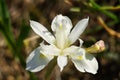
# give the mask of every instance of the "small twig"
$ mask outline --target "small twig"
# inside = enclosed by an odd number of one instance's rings
[[[106,10],[120,10],[120,6],[105,6],[101,7],[101,9]]]
[[[114,36],[120,38],[120,32],[117,32],[107,26],[103,20],[99,15],[98,18],[97,16],[98,21],[103,28],[112,36]]]

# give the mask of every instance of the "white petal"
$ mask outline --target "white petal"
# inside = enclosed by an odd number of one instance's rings
[[[85,29],[87,27],[89,18],[85,18],[85,19],[80,20],[76,25],[71,32],[69,37],[71,44],[75,42],[83,32]]]
[[[43,41],[40,45],[41,47],[41,51],[40,52],[45,54],[43,55],[49,56],[47,57],[52,56],[58,56],[60,53],[60,49],[59,49],[54,45],[45,45]]]
[[[85,52],[84,55],[82,59],[76,59],[78,58],[74,59],[76,58],[73,59],[72,57],[72,61],[77,69],[82,72],[88,72],[94,74],[96,74],[98,69],[98,63],[95,57],[88,53],[85,55]]]
[[[65,29],[66,34],[70,34],[69,33],[72,27],[72,25],[71,21],[67,16],[57,15],[53,20],[51,26],[51,27],[53,31],[53,32],[57,32],[56,31],[57,28],[61,28],[61,26],[64,30]]]
[[[68,61],[67,62],[67,57],[65,56],[58,56],[57,61],[59,68],[60,66],[60,71],[62,71],[65,66],[66,66]]]
[[[69,57],[75,56],[74,55],[76,52],[77,54],[80,48],[76,46],[72,46],[70,47],[69,47],[63,50],[64,55],[67,55],[65,56],[69,55]]]
[[[30,24],[35,33],[39,35],[46,41],[51,44],[53,44],[55,40],[54,36],[41,24],[35,21],[31,20],[30,19]]]
[[[56,44],[59,48],[63,49],[66,45],[68,41],[68,36],[72,27],[72,25],[71,20],[66,16],[58,15],[53,19],[51,27],[55,35],[56,39]]]
[[[37,72],[41,70],[48,64],[51,59],[53,59],[53,57],[49,57],[49,58],[40,53],[40,49],[41,50],[39,46],[38,48],[37,48],[33,51],[32,52],[28,57],[26,63],[26,70],[28,70],[32,72]]]

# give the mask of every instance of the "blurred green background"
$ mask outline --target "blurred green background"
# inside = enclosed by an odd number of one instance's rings
[[[0,0],[0,80],[46,80],[45,75],[50,74],[50,76],[47,80],[120,80],[120,0]],[[68,16],[72,21],[74,26],[79,20],[80,20],[89,16],[90,20],[88,26],[84,32],[80,37],[84,42],[83,46],[85,47],[89,47],[95,43],[96,41],[101,40],[101,39],[105,41],[106,49],[105,51],[100,53],[94,54],[96,57],[99,63],[99,68],[98,73],[94,75],[89,73],[82,73],[76,70],[74,66],[70,61],[61,74],[60,71],[59,73],[58,66],[55,66],[55,67],[51,73],[48,73],[51,68],[50,69],[50,64],[43,70],[39,72],[35,73],[31,73],[25,70],[25,61],[27,57],[32,50],[37,47],[42,40],[42,39],[35,34],[30,27],[29,22],[30,19],[34,20],[39,22],[45,26],[51,31],[50,26],[53,19],[57,14],[62,14]],[[100,17],[104,23],[102,23],[99,19]]]

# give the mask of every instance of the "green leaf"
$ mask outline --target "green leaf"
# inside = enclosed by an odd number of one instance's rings
[[[0,22],[1,26],[0,29],[3,33],[4,34],[9,35],[10,40],[14,41],[14,37],[13,36],[11,24],[10,19],[9,12],[5,3],[5,0],[0,0]]]
[[[10,31],[11,29],[11,25],[9,13],[7,7],[5,3],[5,0],[0,0],[0,22],[1,20],[3,25],[4,23],[4,27],[5,29]],[[5,26],[6,26],[6,27],[5,28]]]
[[[24,23],[28,23],[23,20],[21,28],[20,33],[17,39],[16,44],[18,47],[19,45],[19,50],[22,48],[23,44],[23,40],[27,37],[30,30],[30,27],[26,24]]]

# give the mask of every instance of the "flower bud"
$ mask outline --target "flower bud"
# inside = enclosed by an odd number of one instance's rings
[[[100,40],[98,41],[93,45],[90,47],[85,49],[87,53],[94,53],[101,52],[105,50],[105,45],[103,40]]]

